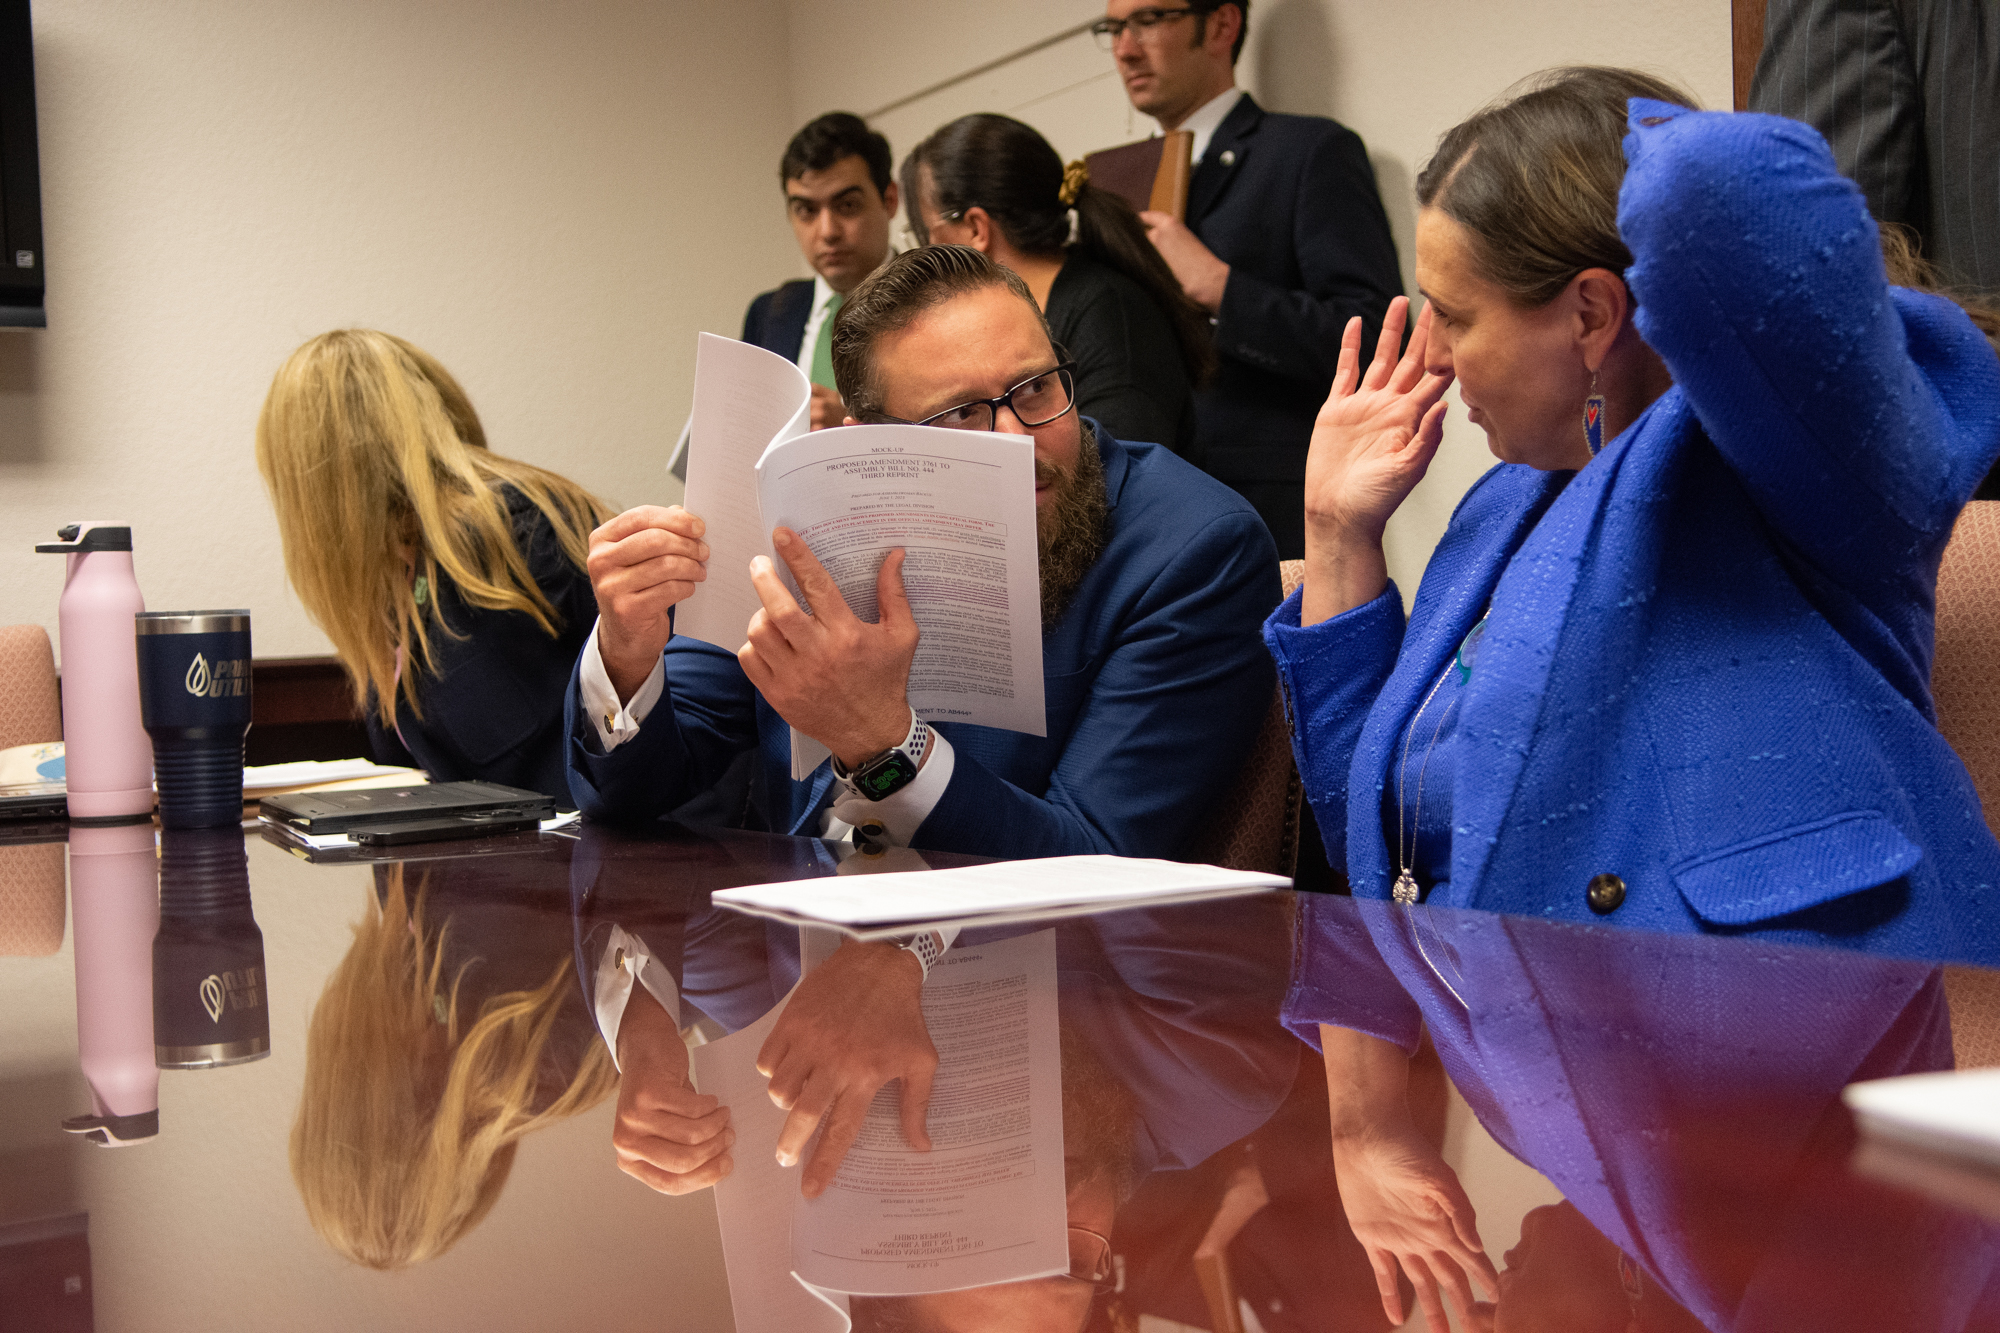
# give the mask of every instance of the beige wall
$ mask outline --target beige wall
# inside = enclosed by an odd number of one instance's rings
[[[737,332],[746,296],[797,265],[788,227],[770,201],[775,153],[792,126],[787,96],[768,69],[786,48],[782,0],[586,0],[560,5],[512,0],[188,0],[37,0],[34,10],[50,329],[0,337],[0,620],[55,623],[61,563],[29,549],[67,518],[116,517],[134,522],[139,581],[152,608],[249,605],[260,657],[326,651],[283,581],[275,526],[251,457],[255,416],[273,370],[299,341],[335,325],[374,325],[405,335],[437,354],[467,385],[495,448],[567,472],[619,505],[678,497],[663,461],[689,407],[696,330]]]
[[[1359,132],[1368,143],[1403,263],[1406,286],[1414,293],[1412,180],[1440,134],[1517,79],[1550,65],[1588,62],[1638,65],[1680,80],[1708,106],[1728,107],[1731,89],[1729,0],[1662,0],[1644,6],[1618,0],[1256,0],[1239,80],[1270,110],[1331,115]],[[1021,0],[998,6],[965,0],[867,0],[838,6],[792,0],[791,38],[796,120],[838,106],[864,113],[1079,22],[1095,8],[1089,1]],[[1066,157],[1150,133],[1151,121],[1131,111],[1104,55],[1083,35],[880,118],[898,157],[935,126],[972,111],[1002,111],[1038,127]],[[1389,529],[1390,565],[1407,599],[1459,495],[1492,463],[1481,432],[1465,424],[1455,402],[1440,459]]]

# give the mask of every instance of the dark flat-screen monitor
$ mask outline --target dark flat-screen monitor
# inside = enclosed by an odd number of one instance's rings
[[[0,328],[46,328],[44,262],[30,0],[0,0]]]

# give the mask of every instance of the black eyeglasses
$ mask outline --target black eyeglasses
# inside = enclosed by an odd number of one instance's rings
[[[1134,11],[1124,19],[1102,19],[1092,24],[1089,30],[1102,50],[1109,51],[1114,48],[1119,37],[1129,28],[1133,29],[1136,37],[1143,41],[1162,23],[1172,19],[1193,15],[1198,12],[1191,8],[1172,8],[1146,7]]]
[[[1010,409],[1024,427],[1035,428],[1056,420],[1074,408],[1074,363],[1066,358],[1055,367],[1019,382],[998,398],[965,402],[915,422],[885,416],[881,420],[902,424],[930,425],[963,430],[988,431],[995,429],[999,408]]]
[[[1111,1244],[1105,1235],[1071,1224],[1067,1229],[1070,1262],[1066,1277],[1090,1284],[1096,1292],[1109,1292],[1117,1289]]]

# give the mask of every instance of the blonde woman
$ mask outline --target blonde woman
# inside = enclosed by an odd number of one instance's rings
[[[555,473],[489,452],[479,419],[460,385],[434,358],[401,338],[370,330],[338,330],[315,337],[295,352],[276,375],[257,424],[257,460],[276,508],[288,577],[310,616],[327,633],[354,686],[379,759],[423,767],[437,781],[481,779],[542,792],[570,805],[562,758],[562,702],[569,675],[597,615],[585,564],[588,532],[612,512],[587,491]]]
[[[292,1172],[313,1228],[333,1249],[357,1263],[386,1271],[442,1255],[482,1220],[498,1200],[522,1136],[591,1108],[615,1090],[619,1076],[584,1007],[572,964],[567,913],[535,910],[517,894],[493,894],[490,873],[455,902],[452,884],[408,884],[399,864],[382,872],[352,946],[326,983],[308,1026],[305,1080],[289,1147]]]

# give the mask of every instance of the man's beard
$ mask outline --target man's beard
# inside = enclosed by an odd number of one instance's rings
[[[1083,579],[1101,555],[1107,542],[1108,502],[1103,466],[1093,430],[1082,421],[1077,466],[1071,473],[1046,460],[1036,460],[1037,483],[1053,484],[1054,498],[1046,510],[1037,513],[1042,621],[1045,634],[1057,623]]]

